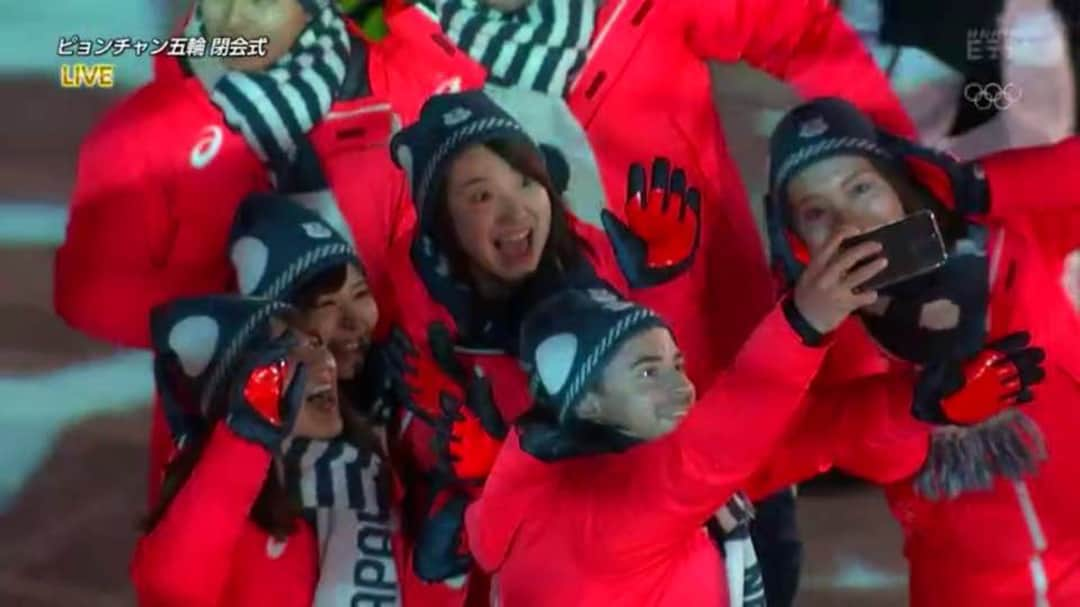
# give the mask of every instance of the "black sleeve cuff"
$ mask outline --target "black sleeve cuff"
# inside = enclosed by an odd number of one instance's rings
[[[958,208],[962,213],[972,215],[989,215],[991,203],[989,185],[982,165],[974,161],[965,168],[971,175],[969,191],[958,194],[965,199],[955,201]]]
[[[809,323],[798,309],[792,296],[786,296],[782,303],[782,309],[785,317],[791,327],[799,336],[804,344],[811,347],[818,347],[824,344],[827,336],[818,331]]]

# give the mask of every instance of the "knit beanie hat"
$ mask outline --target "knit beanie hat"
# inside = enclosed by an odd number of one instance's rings
[[[571,420],[574,408],[586,392],[602,374],[608,362],[624,341],[646,330],[656,327],[668,328],[665,322],[651,310],[620,298],[615,292],[604,288],[564,290],[548,298],[533,308],[522,323],[519,355],[528,371],[537,406],[550,407],[561,425]]]
[[[242,202],[235,215],[230,235],[230,258],[235,269],[239,290],[242,295],[262,297],[284,301],[292,301],[305,284],[325,270],[349,263],[362,267],[354,248],[318,214],[285,196],[277,194],[252,194]]]
[[[215,295],[178,299],[153,308],[150,318],[155,377],[158,387],[162,394],[170,429],[178,440],[193,431],[199,430],[211,414],[210,408],[220,390],[227,385],[228,377],[246,350],[263,340],[270,340],[269,322],[272,317],[288,313],[292,307],[278,301],[234,295]]]

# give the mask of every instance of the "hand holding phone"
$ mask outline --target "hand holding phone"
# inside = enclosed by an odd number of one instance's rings
[[[885,269],[889,262],[882,255],[882,245],[874,241],[865,241],[841,251],[841,244],[859,233],[853,228],[844,228],[830,240],[828,244],[812,258],[796,283],[793,295],[795,307],[805,320],[820,334],[827,334],[834,330],[855,310],[874,303],[877,297],[876,292],[856,289]]]

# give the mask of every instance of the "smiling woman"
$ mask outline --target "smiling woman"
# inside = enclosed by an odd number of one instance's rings
[[[538,150],[530,144],[506,138],[496,139],[468,147],[453,159],[444,179],[436,186],[434,208],[437,243],[446,251],[455,275],[471,285],[485,298],[504,299],[543,263],[567,267],[573,265],[580,256],[576,240],[569,227],[561,198],[555,189]]]

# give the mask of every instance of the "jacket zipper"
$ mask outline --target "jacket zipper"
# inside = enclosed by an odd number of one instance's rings
[[[1035,551],[1030,560],[1029,566],[1035,598],[1035,607],[1051,607],[1047,596],[1048,580],[1044,564],[1041,558],[1041,554],[1047,547],[1046,539],[1026,483],[1022,481],[1014,481],[1012,485]]]
[[[1026,482],[1017,480],[1011,483],[1034,550],[1029,562],[1029,569],[1035,600],[1035,607],[1051,607],[1047,596],[1048,580],[1044,564],[1041,557],[1047,546],[1046,538]],[[991,258],[989,282],[989,292],[992,293],[998,278],[1006,233],[1004,229],[999,229],[996,237]],[[990,329],[991,317],[988,305],[987,316],[987,328]]]

